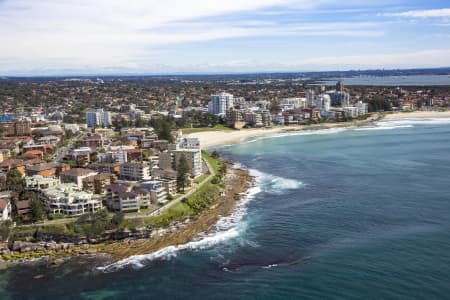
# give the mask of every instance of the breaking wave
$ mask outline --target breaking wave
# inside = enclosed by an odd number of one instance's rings
[[[201,250],[210,248],[217,244],[236,238],[242,234],[246,229],[246,223],[241,221],[247,214],[247,204],[254,199],[256,195],[262,192],[277,194],[282,193],[283,191],[296,189],[301,187],[304,183],[292,179],[288,179],[268,174],[254,169],[250,169],[250,174],[255,177],[255,185],[249,189],[242,201],[240,201],[235,210],[230,216],[220,218],[211,232],[199,234],[197,238],[192,241],[185,244],[174,246],[169,246],[152,253],[132,256],[106,266],[96,268],[100,271],[107,272],[113,272],[129,266],[137,269],[145,267],[150,262],[154,260],[168,260],[177,256],[179,252]],[[240,164],[234,167],[244,168],[246,167]]]
[[[403,126],[424,125],[435,125],[450,124],[450,118],[446,118],[441,117],[437,118],[415,118],[396,120],[383,120],[377,123],[376,124],[376,125],[381,126]]]
[[[245,223],[241,222],[244,217],[247,213],[247,204],[254,199],[255,195],[261,192],[261,189],[257,184],[248,190],[245,198],[237,205],[236,210],[229,216],[220,218],[211,232],[199,234],[197,238],[192,241],[185,244],[174,246],[169,246],[152,253],[141,255],[137,255],[129,257],[107,266],[96,268],[99,270],[105,272],[111,272],[116,271],[128,266],[139,269],[145,267],[146,263],[159,259],[162,260],[167,260],[177,256],[178,253],[191,250],[192,251],[206,249],[223,242],[238,237],[245,229]]]
[[[358,131],[363,131],[382,130],[390,130],[404,128],[411,128],[415,126],[411,125],[400,125],[388,126],[384,124],[376,124],[378,125],[356,128],[353,130]]]
[[[282,194],[287,191],[292,190],[298,189],[304,186],[303,182],[297,180],[280,177],[259,171],[260,170],[251,169],[250,174],[255,177],[256,182],[258,186],[260,186],[262,191],[267,193],[276,194]]]
[[[262,140],[269,139],[286,137],[295,136],[321,135],[326,135],[340,133],[348,130],[350,128],[330,128],[328,129],[318,129],[304,130],[288,132],[281,133],[264,136],[256,137],[245,140],[239,143],[240,144],[247,144],[256,142]]]

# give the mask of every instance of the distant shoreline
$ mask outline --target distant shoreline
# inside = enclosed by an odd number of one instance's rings
[[[226,145],[236,144],[248,139],[288,132],[326,129],[365,126],[377,121],[386,120],[399,120],[411,118],[427,118],[450,117],[450,111],[439,112],[431,111],[417,111],[413,112],[402,112],[379,115],[366,120],[335,123],[327,123],[312,125],[279,126],[272,128],[266,128],[246,129],[231,131],[207,131],[189,134],[188,136],[198,138],[204,148],[209,148],[218,147]]]
[[[386,120],[398,120],[416,118],[435,118],[446,117],[450,117],[450,110],[448,111],[421,111],[405,112],[401,112],[389,114],[386,114],[384,118]]]
[[[264,128],[246,129],[231,131],[207,131],[189,134],[188,137],[198,138],[204,148],[209,148],[218,147],[226,145],[236,144],[242,141],[252,138],[271,135],[281,133],[301,131],[312,130],[318,130],[349,127],[356,126],[365,126],[382,118],[379,114],[374,117],[371,117],[365,120],[360,120],[347,122],[333,123],[327,123],[308,125],[280,126],[272,128]]]

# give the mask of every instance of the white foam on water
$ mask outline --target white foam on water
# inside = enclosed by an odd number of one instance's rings
[[[287,191],[292,190],[298,189],[306,185],[302,182],[294,179],[285,178],[266,173],[254,169],[250,169],[250,174],[256,178],[257,185],[261,187],[262,191],[269,193],[276,194],[281,194]]]
[[[266,269],[270,269],[278,266],[278,264],[269,264],[271,265],[264,266],[261,268]]]
[[[264,136],[257,137],[245,140],[239,143],[240,144],[246,144],[253,143],[258,141],[267,139],[278,138],[294,136],[299,136],[320,135],[326,135],[340,133],[348,130],[350,128],[331,128],[327,129],[321,129],[303,130],[288,132],[281,133]]]
[[[450,118],[438,117],[440,118],[413,118],[397,120],[383,120],[379,122],[376,123],[376,125],[385,127],[388,126],[395,126],[416,125],[441,125],[450,124]]]
[[[403,128],[411,128],[415,126],[413,125],[400,125],[392,126],[380,125],[377,124],[376,126],[370,127],[371,126],[365,127],[356,128],[353,130],[358,131],[364,131],[381,130],[391,130]]]
[[[245,229],[245,223],[241,223],[247,212],[247,204],[254,199],[255,195],[263,191],[256,180],[256,185],[250,188],[243,199],[240,201],[235,210],[230,216],[220,218],[211,232],[199,234],[197,238],[192,241],[185,244],[174,246],[169,246],[152,253],[141,255],[137,255],[129,257],[109,265],[102,267],[98,267],[97,269],[104,272],[111,272],[116,271],[128,266],[138,269],[144,267],[149,262],[160,259],[163,260],[167,260],[176,257],[179,252],[186,251],[195,251],[210,248],[215,245],[238,237]]]
[[[231,215],[220,218],[211,232],[199,234],[197,238],[192,241],[185,244],[174,246],[169,246],[152,253],[141,255],[137,255],[129,257],[112,264],[102,267],[98,267],[97,269],[104,272],[112,272],[128,266],[139,269],[145,267],[146,264],[154,260],[167,260],[176,257],[179,252],[188,251],[194,251],[211,248],[216,245],[238,237],[245,231],[246,225],[242,220],[247,214],[247,204],[255,198],[255,196],[263,191],[268,193],[279,194],[284,191],[297,189],[304,185],[302,182],[296,180],[284,178],[265,173],[254,169],[250,169],[250,175],[255,176],[255,184],[247,192],[243,198],[238,204],[235,210]],[[243,164],[238,164],[233,167],[246,168]]]

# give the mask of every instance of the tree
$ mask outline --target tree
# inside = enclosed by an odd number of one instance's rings
[[[10,234],[10,231],[11,221],[7,220],[7,221],[1,223],[0,226],[0,239],[3,241],[7,241]]]
[[[177,188],[184,193],[185,187],[188,185],[189,181],[189,177],[191,172],[190,167],[184,154],[182,154],[179,159],[177,167]]]
[[[165,122],[164,122],[159,132],[158,133],[158,137],[163,140],[167,140],[169,143],[173,143],[174,142],[174,138],[171,132],[171,128],[169,123]]]
[[[44,207],[41,201],[36,199],[32,199],[30,204],[31,216],[33,222],[40,221],[38,220],[43,220],[46,214],[45,211]]]
[[[22,175],[19,171],[15,169],[11,169],[7,174],[7,184],[10,190],[21,191],[23,188],[23,184]]]
[[[117,228],[123,223],[124,219],[124,213],[122,212],[117,212],[119,213],[115,213],[111,220],[111,227],[113,228]]]
[[[215,159],[218,159],[219,158],[219,154],[217,150],[215,150],[211,153],[211,157]]]

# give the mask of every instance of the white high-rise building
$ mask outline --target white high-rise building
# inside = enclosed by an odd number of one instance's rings
[[[368,114],[368,104],[361,101],[357,101],[359,102],[355,103],[355,107],[358,108],[359,111],[359,115],[363,115]]]
[[[86,121],[87,127],[93,128],[98,127],[104,126],[107,127],[112,125],[111,117],[111,113],[102,109],[97,109],[96,111],[92,112],[86,112]]]
[[[181,149],[179,150],[173,151],[174,154],[175,164],[177,166],[181,157],[181,155],[185,155],[187,161],[191,169],[191,170],[193,177],[196,177],[202,174],[202,159],[201,150],[199,149]]]
[[[327,94],[321,94],[316,97],[315,105],[316,107],[325,111],[329,111],[330,110],[331,102],[331,97]]]
[[[211,96],[211,100],[208,104],[208,112],[217,115],[224,116],[226,113],[228,109],[232,108],[234,104],[233,101],[233,95],[228,93],[219,93],[221,94],[213,95]]]
[[[297,109],[302,109],[306,108],[307,103],[307,99],[305,98],[285,98],[280,100],[280,107],[283,112],[285,111],[289,111]]]
[[[315,106],[315,94],[314,90],[310,89],[307,92],[307,106],[310,108]]]

